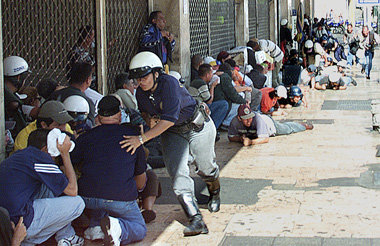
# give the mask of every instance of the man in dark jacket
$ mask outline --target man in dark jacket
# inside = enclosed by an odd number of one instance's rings
[[[175,46],[175,42],[173,34],[170,33],[164,29],[166,25],[166,21],[164,16],[161,11],[153,11],[149,17],[148,24],[145,26],[140,34],[139,51],[149,51],[155,53],[161,60],[163,64],[167,64],[168,60],[172,61],[172,53]]]

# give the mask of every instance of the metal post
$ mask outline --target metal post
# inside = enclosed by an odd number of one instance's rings
[[[6,155],[5,150],[5,122],[4,93],[4,86],[3,65],[3,45],[2,32],[2,28],[0,30],[0,92],[1,90],[0,97],[0,161],[4,160]],[[2,27],[2,12],[0,11],[0,22],[0,27]],[[1,2],[0,3],[0,10],[1,10],[2,9]]]
[[[210,21],[211,23],[210,10],[210,0],[207,1],[208,11],[208,16],[207,14],[208,18],[208,54],[210,57],[211,53],[211,25]]]
[[[104,95],[108,94],[107,73],[107,49],[106,26],[106,0],[96,0],[96,42],[97,60],[96,64],[97,68],[97,78],[99,85],[100,92]]]

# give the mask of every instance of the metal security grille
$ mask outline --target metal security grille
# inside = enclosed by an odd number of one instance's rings
[[[219,52],[223,50],[229,50],[234,47],[236,42],[235,33],[235,11],[234,0],[209,0],[210,8],[210,48],[209,55],[216,57]]]
[[[114,92],[115,87],[113,82],[116,75],[127,70],[128,63],[138,50],[139,34],[144,25],[147,24],[148,16],[148,4],[147,0],[108,0],[106,4],[107,42],[109,43],[107,51],[107,72],[108,90],[110,93]]]
[[[249,14],[248,12],[249,19],[248,17],[249,25],[249,38],[256,38],[257,34],[257,24],[256,7],[256,0],[249,0],[248,4]]]
[[[203,56],[207,56],[209,52],[209,41],[208,18],[208,0],[189,0],[190,24],[190,48],[191,56],[196,55],[194,54],[199,54]]]
[[[270,35],[269,24],[269,4],[268,0],[257,0],[258,16],[258,26],[257,35],[258,39],[269,39]]]
[[[322,106],[322,110],[339,110],[358,111],[366,111],[371,110],[371,100],[325,100]]]
[[[22,1],[6,0],[2,0],[3,46],[4,57],[12,55],[17,55],[22,57],[27,61],[32,72],[27,78],[27,82],[34,84],[44,78],[54,78],[61,82],[66,82],[66,66],[68,62],[68,56],[79,35],[79,30],[82,26],[87,25],[95,26],[95,4],[93,0],[72,1],[70,0],[28,0]]]

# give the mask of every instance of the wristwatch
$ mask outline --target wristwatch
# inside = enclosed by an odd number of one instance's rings
[[[138,137],[139,141],[141,144],[142,146],[144,143],[143,138],[140,134]]]

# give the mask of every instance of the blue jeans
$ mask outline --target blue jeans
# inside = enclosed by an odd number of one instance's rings
[[[85,202],[86,208],[90,210],[90,227],[99,226],[102,218],[108,214],[108,215],[118,219],[122,231],[120,241],[121,239],[121,244],[128,244],[133,242],[140,241],[146,236],[146,226],[136,201],[120,201],[108,200],[97,198],[93,198],[83,197]]]
[[[240,105],[241,104],[232,103],[231,108],[229,112],[224,120],[222,124],[226,126],[229,126],[232,120],[237,114],[239,112],[237,112]]]
[[[64,196],[60,197],[37,199],[33,201],[34,216],[33,220],[27,231],[27,235],[21,245],[32,245],[39,244],[45,241],[55,234],[56,234],[56,240],[58,241],[64,238],[68,238],[75,235],[75,232],[71,224],[73,220],[81,215],[84,209],[84,203],[82,198],[78,196],[73,197],[71,196]]]
[[[227,114],[229,105],[228,106],[228,102],[225,100],[220,100],[218,101],[213,101],[209,106],[211,113],[211,117],[214,122],[216,128],[217,130],[222,123]]]
[[[190,176],[190,172],[188,162],[190,153],[194,160],[194,164],[196,165],[196,173],[205,181],[212,181],[219,177],[219,168],[215,161],[215,153],[214,149],[216,133],[216,129],[214,124],[211,119],[210,121],[204,123],[204,128],[199,132],[191,131],[187,133],[175,133],[168,130],[161,134],[161,140],[163,151],[163,156],[166,168],[172,180],[174,192],[177,196],[186,193],[192,193],[195,197],[194,186],[194,181]]]
[[[294,133],[301,132],[306,130],[305,126],[295,122],[287,122],[281,123],[277,121],[274,121],[274,123],[276,130],[276,136],[283,135],[288,135]]]
[[[369,50],[365,50],[365,59],[361,62],[363,67],[365,70],[366,76],[368,77],[370,76],[370,72],[372,68],[372,62],[374,54],[374,52]]]
[[[350,67],[351,66],[353,65],[353,61],[354,55],[352,53],[348,52],[347,59],[347,63]]]

